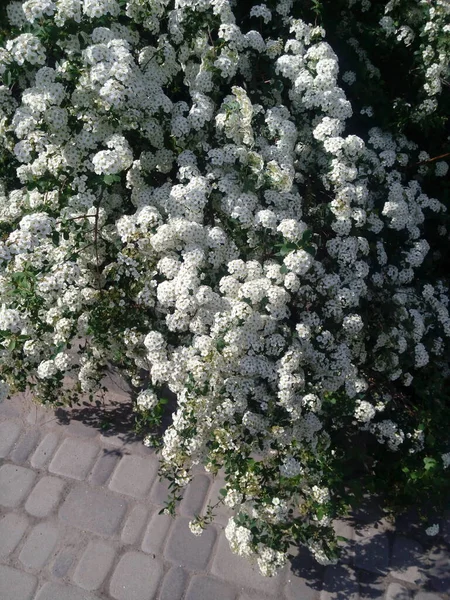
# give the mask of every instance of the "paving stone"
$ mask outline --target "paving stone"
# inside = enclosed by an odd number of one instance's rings
[[[78,486],[71,490],[60,509],[59,514],[59,518],[69,525],[76,527],[80,529],[106,535],[113,535],[119,528],[127,509],[126,501],[121,498],[112,495],[103,490]]]
[[[174,519],[169,515],[155,513],[152,515],[145,532],[142,544],[142,551],[149,553],[162,553],[170,528],[174,522]]]
[[[49,432],[43,439],[33,454],[30,460],[31,465],[35,468],[39,469],[43,468],[47,465],[51,458],[58,445],[59,441],[59,436],[54,432]]]
[[[21,426],[17,423],[13,421],[9,421],[0,422],[0,458],[5,458],[9,453],[11,449],[19,437],[21,430]]]
[[[444,517],[442,521],[441,528],[441,535],[445,542],[450,545],[450,511],[446,511],[444,514]]]
[[[147,497],[151,486],[157,474],[158,468],[158,464],[157,460],[151,457],[141,457],[132,455],[122,457],[122,458],[112,477],[109,487],[114,491],[141,499]]]
[[[35,598],[35,600],[101,600],[96,596],[91,594],[86,591],[76,587],[54,582],[48,582],[41,588]]]
[[[10,419],[11,418],[15,418],[20,417],[21,412],[19,407],[13,402],[12,397],[0,403],[0,416]]]
[[[402,585],[398,583],[391,583],[388,587],[386,593],[385,600],[410,600],[411,598],[410,592],[407,588]]]
[[[238,600],[273,600],[273,596],[270,596],[262,595],[261,592],[250,593],[245,591],[238,596]],[[305,597],[305,600],[307,600],[307,597]]]
[[[27,430],[22,436],[16,443],[13,449],[10,454],[11,460],[19,464],[26,462],[31,453],[35,449],[38,444],[41,437],[41,432],[37,429],[33,429],[31,430]]]
[[[325,571],[323,586],[320,596],[320,600],[358,600],[359,596],[359,590],[358,581],[355,572],[347,566],[342,565],[328,566]]]
[[[191,516],[198,515],[201,511],[205,501],[210,485],[210,479],[205,475],[195,475],[186,490],[182,501],[180,505],[180,513],[187,516]]]
[[[125,433],[123,432],[117,433],[112,430],[104,433],[99,437],[102,443],[108,444],[117,448],[121,448],[127,446],[138,440],[137,436],[130,433]]]
[[[205,569],[207,566],[213,551],[217,535],[215,528],[211,526],[204,530],[201,536],[196,536],[192,534],[188,526],[189,518],[177,518],[175,522],[168,539],[165,549],[164,555],[170,561],[176,563],[181,566],[191,569]]]
[[[149,496],[150,501],[154,504],[160,506],[164,506],[166,502],[170,492],[169,487],[169,482],[165,479],[162,480],[156,479],[151,489]]]
[[[121,539],[124,544],[135,544],[137,541],[147,521],[148,511],[143,505],[135,505],[129,515],[122,530]]]
[[[59,532],[57,527],[51,523],[47,522],[42,522],[35,526],[26,540],[19,555],[19,559],[23,565],[31,569],[42,569],[52,553],[56,545],[59,536]]]
[[[374,524],[382,520],[383,520],[383,512],[379,504],[375,498],[370,497],[366,497],[359,507],[353,510],[352,513],[353,518],[357,521],[369,524]]]
[[[52,566],[51,571],[53,576],[59,579],[65,577],[75,560],[75,556],[73,551],[65,551],[65,550],[57,556]]]
[[[101,585],[106,577],[113,563],[115,555],[115,549],[101,540],[97,541],[90,541],[78,564],[73,577],[73,581],[81,588],[91,591],[98,589]]]
[[[411,583],[420,584],[426,582],[426,577],[424,573],[423,554],[423,547],[415,541],[402,536],[396,536],[393,544],[391,564],[391,574],[394,578]]]
[[[0,559],[5,558],[14,551],[22,538],[28,526],[28,521],[26,517],[22,515],[14,513],[7,513],[0,521]]]
[[[287,600],[315,600],[318,596],[318,591],[321,587],[323,578],[324,568],[317,563],[312,557],[310,552],[304,546],[297,549],[297,553],[292,559],[289,572],[287,573],[286,582],[284,589]]]
[[[186,600],[235,600],[237,593],[235,589],[230,584],[208,577],[195,575],[191,580],[186,595]]]
[[[81,421],[76,419],[71,419],[69,425],[65,429],[66,432],[72,436],[88,438],[92,438],[98,435],[98,431],[94,428],[85,424]]]
[[[414,600],[442,600],[441,597],[436,594],[428,592],[419,592],[414,596]]]
[[[124,555],[119,562],[112,576],[109,589],[110,595],[117,600],[153,600],[156,596],[156,592],[163,575],[163,566],[161,561],[152,558],[144,554],[136,552],[129,552]]]
[[[53,423],[54,417],[54,412],[51,408],[40,405],[34,402],[32,407],[29,411],[26,418],[27,423],[31,425],[46,425],[49,421]]]
[[[36,577],[28,573],[24,573],[5,565],[0,565],[0,596],[1,600],[31,600],[37,585],[37,581]]]
[[[281,574],[270,578],[262,576],[257,566],[233,553],[229,548],[229,544],[223,533],[219,538],[218,546],[211,570],[213,574],[238,586],[254,589],[274,595],[281,596],[280,589],[282,581]],[[202,539],[199,536],[198,540]]]
[[[448,593],[450,590],[450,556],[446,549],[434,547],[428,554],[428,567],[426,570],[426,574],[429,578],[432,586],[437,592]]]
[[[378,574],[382,574],[387,572],[389,564],[389,540],[382,527],[379,529],[371,527],[367,527],[360,530],[355,530],[355,544],[354,565],[359,568],[364,569],[370,572]]]
[[[347,541],[338,541],[338,545],[341,551],[339,562],[344,563],[353,564],[355,553],[355,530],[351,523],[348,521],[338,519],[333,522],[333,526],[336,536],[344,537]]]
[[[388,584],[386,577],[381,576],[361,569],[358,573],[360,598],[362,600],[379,600],[385,597],[386,588]]]
[[[64,481],[58,478],[50,476],[46,476],[40,479],[30,494],[25,504],[26,511],[33,516],[42,518],[48,516],[58,504],[62,494],[65,485]]]
[[[165,576],[162,584],[158,600],[181,600],[185,591],[188,578],[188,573],[180,567],[172,567]]]
[[[33,471],[27,468],[10,464],[5,464],[0,469],[0,505],[11,508],[19,505],[28,494],[33,485],[36,475]]]
[[[84,480],[90,471],[93,465],[99,449],[97,445],[89,442],[81,442],[77,439],[67,438],[60,446],[52,460],[49,466],[49,471],[64,477],[68,477],[80,480]]]
[[[105,484],[111,475],[120,459],[123,453],[117,450],[109,450],[103,449],[103,452],[95,464],[90,477],[90,482],[96,485],[101,485]]]

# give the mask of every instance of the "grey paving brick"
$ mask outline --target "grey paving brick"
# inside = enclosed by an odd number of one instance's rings
[[[423,556],[423,547],[415,541],[402,536],[396,536],[393,543],[391,565],[391,575],[395,578],[404,581],[417,584],[423,583],[427,580],[424,573]]]
[[[359,588],[360,600],[379,600],[385,597],[386,590],[388,583],[387,578],[364,570],[358,570]]]
[[[441,529],[441,535],[445,542],[450,545],[450,511],[445,511],[444,516],[440,529]]]
[[[287,575],[284,589],[287,600],[315,600],[318,596],[318,590],[322,583],[324,568],[313,559],[310,552],[306,548],[302,547],[298,549],[297,555],[293,558]]]
[[[414,596],[414,600],[442,600],[441,597],[436,594],[428,592],[419,592]]]
[[[30,462],[33,467],[39,469],[43,468],[47,465],[51,458],[58,445],[59,441],[59,436],[54,432],[48,432],[45,436],[40,443],[31,457]]]
[[[81,421],[76,419],[71,419],[69,425],[65,429],[67,433],[73,436],[87,438],[92,438],[98,436],[98,431],[94,427],[87,425]]]
[[[103,449],[102,453],[93,467],[89,480],[95,485],[102,485],[106,483],[117,465],[122,455],[121,451]]]
[[[0,559],[5,558],[14,551],[22,538],[28,526],[28,520],[25,516],[11,512],[6,514],[0,521]]]
[[[9,421],[0,422],[0,458],[5,458],[9,453],[14,444],[20,436],[21,428],[20,424],[13,421]]]
[[[186,595],[186,600],[235,600],[237,595],[236,589],[231,584],[209,577],[196,575],[191,580]]]
[[[105,579],[113,563],[115,555],[115,549],[101,540],[90,541],[78,564],[72,579],[78,586],[90,591],[98,589]]]
[[[152,558],[142,553],[134,552],[129,552],[124,555],[119,562],[112,576],[109,588],[110,595],[117,600],[153,600],[156,596],[156,592],[163,575],[163,566],[161,561]]]
[[[74,563],[75,559],[75,553],[71,550],[63,550],[56,558],[51,568],[51,572],[54,577],[60,579],[66,576],[66,575]]]
[[[138,438],[134,435],[129,433],[117,433],[112,430],[104,433],[100,437],[101,443],[107,444],[113,446],[117,448],[122,448],[128,445],[133,442],[137,441]]]
[[[364,523],[371,524],[375,524],[383,519],[383,512],[378,501],[374,498],[367,496],[361,505],[353,511],[353,516],[355,520]]]
[[[54,417],[53,412],[49,407],[45,407],[41,405],[34,404],[28,412],[26,418],[26,422],[31,425],[45,425],[47,421],[48,421]]]
[[[275,598],[272,596],[262,595],[261,592],[254,592],[244,591],[238,596],[238,600],[268,600],[268,599],[272,600]],[[305,600],[309,599],[306,595]]]
[[[353,564],[355,553],[355,530],[351,523],[348,521],[338,519],[333,522],[333,527],[336,535],[347,539],[344,541],[337,541],[341,552],[339,560],[342,563]]]
[[[210,526],[204,531],[201,536],[194,536],[188,528],[189,518],[178,518],[175,522],[170,534],[166,545],[164,554],[167,559],[181,566],[192,569],[206,569],[212,554],[216,539],[217,533],[214,527]]]
[[[100,448],[95,443],[86,442],[71,438],[66,438],[58,449],[49,466],[49,471],[64,477],[68,477],[80,480],[84,480],[90,471]]]
[[[78,486],[70,491],[59,511],[59,516],[61,520],[70,525],[80,529],[106,535],[111,535],[118,531],[127,509],[126,501],[103,490],[80,486]]]
[[[345,565],[328,566],[325,571],[323,586],[320,596],[320,600],[358,600],[359,596],[359,589],[357,577],[354,571]]]
[[[391,583],[388,587],[386,593],[385,600],[410,600],[411,598],[409,589],[402,585],[398,583]]]
[[[164,478],[161,482],[158,477],[154,483],[150,491],[149,498],[152,503],[162,507],[164,506],[169,494],[169,487],[168,489],[169,482]]]
[[[12,399],[7,400],[0,403],[0,416],[10,419],[20,417],[21,412],[19,407],[14,403]]]
[[[40,479],[30,494],[25,504],[25,510],[33,516],[42,518],[48,516],[57,506],[59,502],[65,485],[64,481],[58,478],[50,476],[46,476]]]
[[[121,539],[124,544],[135,544],[138,540],[147,522],[148,512],[147,508],[142,505],[135,505],[127,518],[121,534]]]
[[[354,565],[359,568],[364,569],[370,572],[378,574],[382,574],[387,572],[389,564],[389,539],[383,528],[377,529],[368,527],[355,532],[355,538],[356,540],[354,558]]]
[[[169,530],[174,522],[174,519],[169,515],[159,515],[157,512],[151,517],[145,532],[142,544],[142,551],[149,553],[162,553],[165,543],[167,539]]]
[[[33,471],[27,468],[10,464],[5,464],[0,469],[0,505],[11,508],[19,505],[28,494],[33,485],[36,475]]]
[[[213,574],[238,586],[255,589],[259,591],[275,595],[281,596],[281,587],[283,580],[282,576],[278,575],[270,578],[264,576],[260,573],[259,568],[255,565],[233,553],[230,549],[229,544],[223,533],[219,538],[217,549],[211,570]]]
[[[33,569],[42,569],[50,557],[56,545],[59,535],[58,528],[53,524],[49,522],[43,522],[36,525],[31,532],[25,542],[19,555],[19,559],[22,564],[28,568]]]
[[[46,582],[39,591],[34,600],[100,600],[99,597],[76,587],[54,582]]]
[[[188,573],[180,567],[172,567],[167,573],[164,578],[159,595],[159,600],[181,600],[185,591],[188,578]]]
[[[425,572],[429,579],[430,579],[431,585],[436,591],[443,593],[448,593],[450,590],[450,553],[443,548],[435,547],[428,553],[427,559],[428,567]]]
[[[205,475],[198,474],[200,475],[195,475],[184,493],[184,497],[180,505],[180,513],[187,516],[193,516],[200,513],[204,504],[210,485],[210,479]]]
[[[28,458],[38,444],[41,437],[41,432],[37,429],[32,429],[26,431],[22,436],[16,443],[14,447],[10,453],[10,457],[13,462],[20,464],[26,462]]]
[[[28,573],[24,573],[8,566],[0,565],[0,596],[1,600],[32,600],[37,584],[37,578]]]
[[[111,490],[141,499],[147,497],[152,484],[154,482],[158,469],[158,463],[156,457],[143,457],[132,455],[122,457],[122,458],[111,479],[109,486]]]

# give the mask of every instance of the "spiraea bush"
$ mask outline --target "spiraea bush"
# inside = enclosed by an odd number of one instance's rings
[[[226,534],[233,551],[257,562],[264,575],[272,575],[284,563],[291,542],[306,544],[323,565],[336,561],[337,545],[330,522],[367,494],[379,495],[387,507],[400,510],[412,504],[423,507],[424,525],[432,535],[439,529],[429,515],[444,508],[449,495],[450,435],[449,360],[448,207],[450,4],[445,0],[391,0],[387,3],[353,0],[270,0],[263,4],[242,0],[30,0],[10,2],[1,9],[0,82],[0,396],[30,387],[42,402],[72,402],[79,393],[96,393],[107,364],[119,364],[138,389],[145,370],[151,382],[136,395],[138,425],[148,444],[159,445],[155,430],[164,412],[164,385],[177,395],[177,409],[159,444],[163,472],[173,489],[166,508],[172,512],[194,465],[203,464],[212,473],[224,470],[226,483],[220,499],[232,511]],[[212,506],[191,522],[192,533],[199,534],[215,514]],[[62,384],[70,377],[75,382],[71,390]]]

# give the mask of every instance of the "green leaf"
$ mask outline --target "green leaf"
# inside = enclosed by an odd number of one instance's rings
[[[424,467],[426,471],[428,471],[434,468],[436,465],[437,464],[435,459],[430,457],[425,457],[424,460]]]
[[[313,235],[313,231],[308,229],[307,231],[306,229],[302,236],[302,241],[303,243],[307,243],[311,241]]]
[[[7,351],[13,351],[15,349],[17,341],[14,337],[10,339],[7,349],[9,350]]]
[[[226,496],[227,494],[227,490],[224,488],[223,488],[219,490],[219,495],[222,496]]]
[[[111,185],[114,183],[119,182],[121,181],[121,177],[117,175],[105,175],[103,178],[104,183],[107,185]]]

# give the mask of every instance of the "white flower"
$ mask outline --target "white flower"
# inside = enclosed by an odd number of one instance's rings
[[[193,520],[192,519],[189,523],[189,528],[192,533],[196,536],[201,536],[203,532],[203,528],[197,521]]]
[[[425,532],[428,536],[436,536],[439,532],[439,524],[433,524],[426,529]]]

